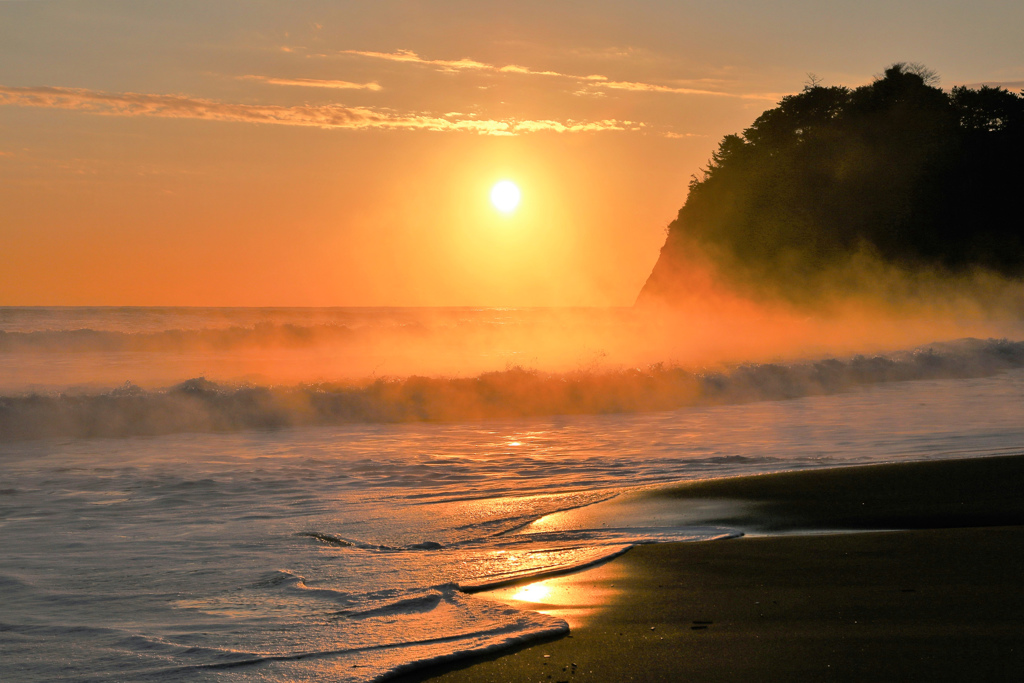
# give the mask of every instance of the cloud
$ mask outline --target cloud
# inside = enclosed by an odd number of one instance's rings
[[[566,76],[581,81],[585,87],[602,94],[600,90],[610,90],[704,96],[750,100],[759,100],[776,102],[789,93],[735,93],[717,90],[631,81],[613,81],[602,75],[590,75],[585,77],[571,76]]]
[[[1007,90],[1024,89],[1024,80],[1017,80],[1013,81],[987,81],[965,84],[967,88],[978,89],[984,86],[1007,89]]]
[[[484,71],[500,73],[512,73],[539,76],[549,76],[565,78],[578,78],[553,71],[541,71],[518,65],[510,65],[498,66],[465,58],[457,60],[433,60],[424,58],[409,50],[400,50],[390,53],[384,52],[349,50],[343,50],[338,53],[396,62],[417,64],[435,67],[443,71],[453,72],[460,71]]]
[[[639,92],[671,93],[675,94],[696,95],[777,101],[783,94],[773,93],[738,94],[702,89],[661,85],[641,82],[619,81],[611,81],[602,76],[589,76],[585,78],[593,85],[601,88]]]
[[[429,60],[422,58],[414,52],[402,49],[392,53],[369,51],[345,50],[340,53],[399,62],[403,62],[434,65],[449,69],[489,69],[493,68],[486,64],[467,59],[453,61],[447,60]]]
[[[363,83],[356,83],[339,80],[326,80],[306,78],[278,78],[254,75],[239,76],[239,80],[251,80],[273,85],[323,88],[336,89],[362,89],[374,91],[379,91],[383,89],[377,82]]]
[[[499,66],[466,58],[458,60],[436,60],[424,58],[409,50],[399,50],[395,52],[384,52],[349,50],[344,50],[338,53],[402,63],[430,66],[446,72],[473,71],[520,74],[534,76],[555,77],[577,81],[586,87],[597,90],[620,90],[624,91],[681,94],[777,101],[783,95],[776,93],[758,93],[736,94],[722,91],[673,86],[631,81],[615,81],[598,74],[582,76],[546,70],[534,70],[527,67],[516,65]]]
[[[639,130],[643,124],[612,119],[590,122],[539,120],[491,120],[447,115],[443,116],[420,113],[401,113],[364,107],[348,107],[340,105],[311,105],[289,106],[228,103],[213,100],[174,95],[130,93],[112,93],[84,89],[57,87],[16,87],[0,86],[0,105],[22,106],[69,110],[109,116],[145,116],[165,118],[239,122],[356,130],[367,129],[449,131],[459,131],[490,135],[510,135],[543,131],[564,132],[589,132]]]
[[[619,121],[612,118],[600,121],[588,122],[571,122],[563,123],[551,120],[540,120],[520,121],[515,124],[515,132],[537,132],[541,131],[570,132],[624,131],[635,130],[644,127],[643,123],[627,121]]]

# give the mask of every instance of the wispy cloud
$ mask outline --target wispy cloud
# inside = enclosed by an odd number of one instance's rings
[[[592,75],[582,78],[594,87],[616,90],[621,90],[639,92],[649,92],[736,98],[743,99],[774,100],[781,98],[781,94],[773,93],[737,94],[713,90],[628,81],[613,81],[599,75]]]
[[[395,52],[384,52],[349,50],[343,50],[338,54],[346,54],[390,61],[425,65],[435,67],[445,71],[488,71],[564,77],[564,74],[552,71],[538,71],[516,65],[498,66],[465,58],[457,60],[435,60],[423,58],[416,53],[408,50],[399,50]]]
[[[646,124],[610,119],[601,121],[583,122],[568,121],[564,123],[552,120],[525,120],[516,122],[514,128],[515,133],[523,133],[545,131],[550,131],[562,133],[639,130]]]
[[[644,126],[640,123],[610,119],[597,121],[507,120],[480,119],[458,115],[435,115],[420,113],[400,113],[363,107],[349,107],[338,105],[311,105],[291,106],[226,103],[213,100],[173,95],[130,93],[112,93],[84,89],[55,87],[14,87],[0,86],[0,105],[7,105],[69,110],[109,116],[136,116],[270,124],[352,130],[369,129],[447,131],[462,131],[488,135],[512,135],[542,131],[549,131],[565,133],[638,130]]]
[[[1009,90],[1024,89],[1024,80],[1015,80],[1011,81],[987,81],[965,84],[967,88],[978,89],[983,86],[987,86],[995,88],[1001,88]]]
[[[340,80],[327,80],[307,78],[279,78],[255,75],[238,76],[239,80],[251,80],[273,85],[286,86],[311,87],[333,89],[345,89],[379,91],[383,89],[381,85],[376,82],[362,83],[357,83]]]
[[[686,133],[682,133],[670,131],[663,133],[663,137],[671,139],[705,138],[710,137],[705,134]]]
[[[585,88],[600,90],[613,90],[721,97],[775,101],[782,96],[777,93],[743,93],[739,94],[722,91],[633,81],[616,81],[598,73],[584,76],[547,70],[536,70],[517,65],[495,65],[466,58],[457,60],[438,60],[425,58],[412,51],[380,52],[352,50],[344,50],[338,53],[402,63],[422,65],[448,72],[471,71],[520,74],[534,76],[555,77],[579,82]]]

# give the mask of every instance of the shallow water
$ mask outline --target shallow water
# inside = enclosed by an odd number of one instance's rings
[[[841,395],[647,414],[453,424],[335,427],[229,434],[10,443],[0,446],[0,668],[13,680],[94,679],[369,680],[417,661],[493,647],[566,628],[560,620],[465,595],[454,584],[502,580],[512,572],[529,572],[589,561],[638,541],[711,537],[729,530],[689,528],[666,516],[583,529],[576,523],[529,525],[553,512],[596,503],[627,489],[689,479],[832,465],[1016,452],[1024,439],[1024,372],[1016,371],[989,378],[892,383]]]
[[[1024,370],[997,371],[985,365],[984,376],[845,386],[845,393],[658,412],[445,423],[367,424],[102,439],[53,438],[0,443],[0,679],[23,681],[80,680],[368,681],[431,661],[493,649],[568,628],[560,618],[477,597],[467,590],[593,562],[641,542],[719,538],[735,532],[703,526],[670,507],[634,506],[620,493],[684,480],[849,464],[1018,453],[1024,440]],[[166,323],[145,318],[136,328],[158,330]],[[72,364],[77,352],[57,355]]]

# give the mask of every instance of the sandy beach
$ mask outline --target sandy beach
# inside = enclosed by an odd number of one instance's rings
[[[400,679],[405,683],[428,680],[451,682],[520,681],[796,681],[1018,680],[1024,665],[1024,601],[1020,589],[1024,552],[1024,456],[829,469],[700,482],[657,492],[684,507],[730,511],[704,521],[743,529],[748,535],[736,540],[642,546],[600,567],[510,590],[497,597],[567,618],[572,634],[486,659],[460,661]],[[729,505],[707,506],[707,501],[727,501]]]

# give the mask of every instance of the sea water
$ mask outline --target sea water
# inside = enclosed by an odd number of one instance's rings
[[[961,344],[956,364],[940,353],[925,364],[959,368],[952,378],[865,382],[831,394],[818,392],[785,400],[690,406],[668,411],[424,423],[354,423],[206,433],[184,432],[110,438],[51,437],[0,440],[0,679],[16,681],[95,680],[369,681],[430,663],[566,632],[565,621],[474,596],[477,589],[593,563],[638,543],[729,538],[737,532],[657,515],[620,521],[594,513],[595,528],[561,522],[560,511],[611,506],[622,493],[688,480],[825,466],[1018,453],[1024,434],[1024,370],[964,360],[963,355],[1016,359],[1013,342]],[[185,346],[127,351],[97,350],[95,338],[76,350],[67,348],[73,329],[98,330],[108,346],[117,335],[167,335],[167,330],[213,330],[224,312],[38,310],[9,313],[25,336],[44,331],[62,347],[55,357],[81,365],[88,354],[146,354],[151,365],[196,351]],[[31,354],[42,369],[25,385],[54,387],[61,375],[42,366],[39,334],[9,345],[1,362],[12,368]],[[90,387],[115,386],[135,363],[111,357],[93,366]],[[284,311],[308,328],[312,313]],[[25,389],[6,388],[8,398],[24,398]],[[251,326],[265,314],[244,311]],[[190,329],[181,324],[185,315],[196,318]],[[380,313],[401,320],[401,310]]]

